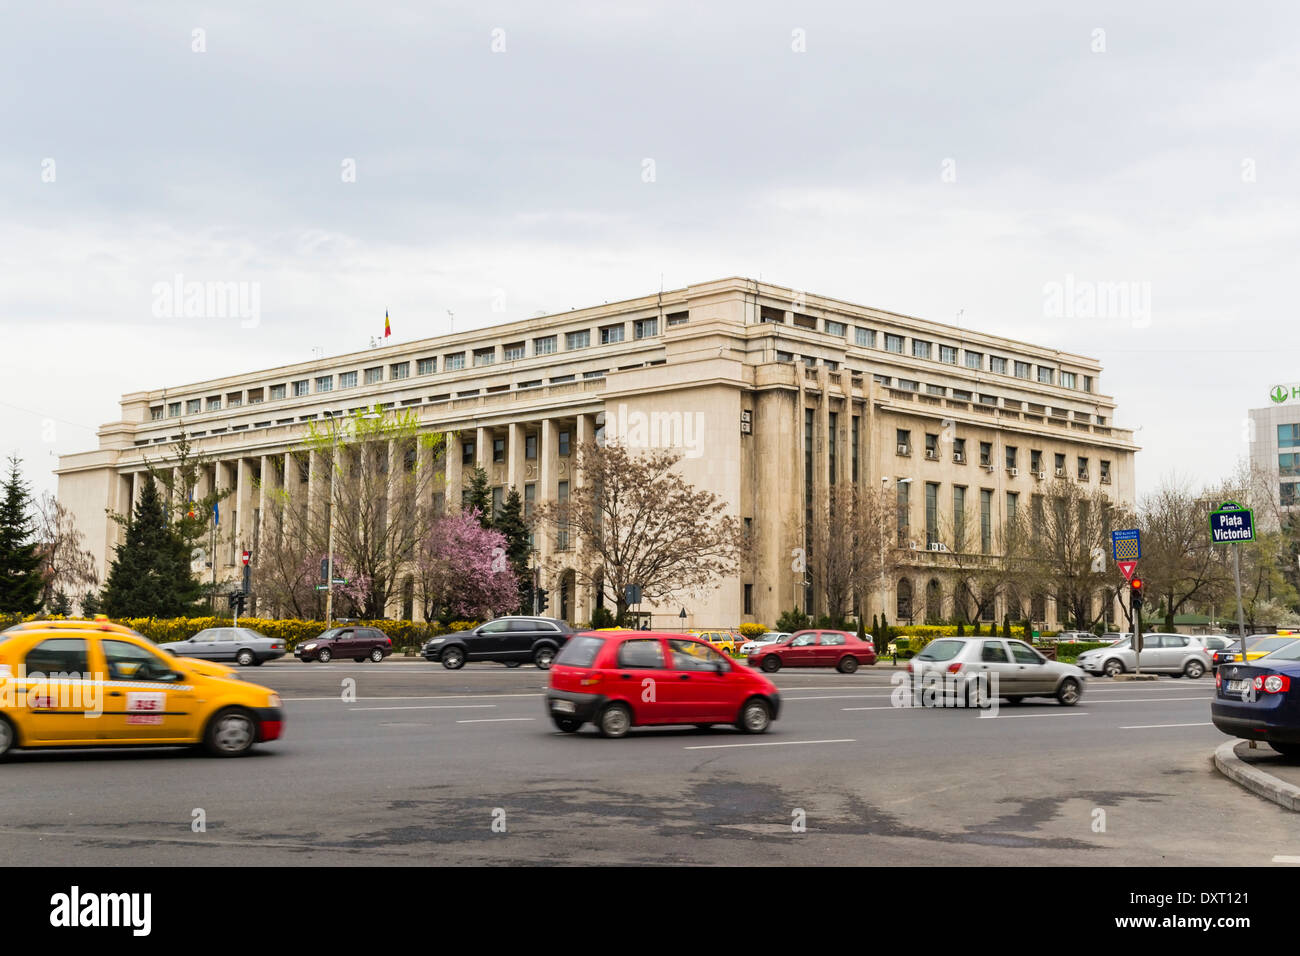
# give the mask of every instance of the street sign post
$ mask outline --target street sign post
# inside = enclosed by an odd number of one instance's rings
[[[1237,612],[1242,661],[1248,664],[1247,644],[1242,603],[1239,550],[1240,543],[1254,541],[1253,511],[1234,501],[1227,501],[1209,515],[1212,542],[1216,544],[1227,543],[1233,545],[1234,578],[1237,602]]]
[[[1112,530],[1112,552],[1114,560],[1127,580],[1131,582],[1136,563],[1141,556],[1140,529]],[[1135,673],[1140,675],[1140,656],[1142,648],[1142,639],[1140,621],[1140,606],[1135,606],[1130,589],[1130,613],[1133,619],[1134,632],[1133,643],[1135,654]]]
[[[1116,562],[1131,560],[1135,561],[1141,558],[1140,529],[1112,530],[1112,545],[1113,557]]]
[[[1131,581],[1137,566],[1137,561],[1131,560],[1116,561],[1117,566],[1127,581]]]

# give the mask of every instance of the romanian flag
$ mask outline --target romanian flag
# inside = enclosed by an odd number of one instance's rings
[[[384,337],[387,338],[391,336],[391,328],[388,313],[386,309],[385,318],[385,322]]]

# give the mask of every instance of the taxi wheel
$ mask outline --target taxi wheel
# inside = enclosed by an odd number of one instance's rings
[[[318,651],[317,660],[322,663],[328,663],[332,658],[332,653],[327,647]]]
[[[760,734],[766,732],[771,722],[770,710],[766,702],[758,698],[752,698],[746,702],[742,708],[736,726],[745,733],[754,734]]]
[[[598,726],[602,736],[613,739],[624,737],[628,732],[632,723],[632,714],[627,705],[620,702],[614,702],[606,706],[598,718]]]
[[[384,655],[382,650],[378,648],[373,648],[369,656],[370,660],[375,663],[381,663],[384,659]]]
[[[0,758],[3,758],[16,744],[17,737],[15,729],[12,724],[7,718],[0,716]]]
[[[463,667],[465,660],[464,652],[461,649],[453,647],[444,651],[441,658],[441,662],[446,669],[454,670]]]
[[[223,757],[241,756],[251,749],[256,740],[256,725],[253,716],[243,708],[234,707],[221,710],[209,721],[204,740],[206,750],[212,755]]]
[[[553,720],[554,725],[562,732],[571,734],[577,732],[580,728],[583,722],[574,718],[567,718],[555,717]]]
[[[858,663],[857,659],[851,656],[847,656],[839,662],[837,669],[838,671],[845,674],[850,674],[854,672],[858,669]]]
[[[237,654],[236,661],[241,666],[251,666],[255,661],[255,657],[251,650],[243,649]]]
[[[762,660],[761,669],[768,673],[774,673],[780,670],[782,664],[780,658],[775,655],[769,655]]]

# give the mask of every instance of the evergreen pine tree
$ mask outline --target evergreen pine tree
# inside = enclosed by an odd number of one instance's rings
[[[48,614],[67,617],[72,613],[72,604],[67,594],[60,590],[56,590],[47,605],[46,610]]]
[[[523,501],[517,489],[512,488],[505,498],[500,512],[493,522],[494,528],[506,537],[507,558],[519,581],[520,601],[520,613],[531,614],[533,602],[532,574],[529,567],[530,547],[530,535],[523,513]]]
[[[860,610],[857,615],[857,631],[856,635],[859,641],[865,641],[866,639],[865,624]]]
[[[81,600],[81,612],[83,617],[88,618],[94,618],[95,615],[102,613],[102,601],[99,591],[91,590],[84,595]]]
[[[873,636],[878,643],[882,638],[879,628],[879,622],[878,615],[873,614],[872,631]]]
[[[486,529],[491,529],[494,525],[492,494],[487,473],[482,467],[475,467],[470,480],[468,496],[465,506],[466,511],[479,510],[479,523]]]
[[[1002,626],[1002,638],[1011,638],[1011,633],[1009,615],[1005,614],[1004,615]]]
[[[175,617],[190,613],[201,594],[201,586],[191,572],[189,552],[179,533],[168,523],[156,483],[147,477],[133,514],[127,523],[125,541],[117,546],[102,595],[104,611],[112,617]]]
[[[30,491],[21,476],[18,457],[14,456],[9,459],[9,474],[3,489],[3,499],[0,503],[0,611],[34,615],[40,608],[43,580],[40,572],[41,558],[38,554],[35,540]]]

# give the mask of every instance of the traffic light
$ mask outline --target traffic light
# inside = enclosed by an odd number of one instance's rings
[[[246,608],[248,595],[242,591],[236,591],[229,594],[230,604],[232,611],[243,614]]]
[[[547,609],[549,598],[549,592],[545,589],[539,588],[536,592],[537,609],[539,613]]]
[[[1135,577],[1130,581],[1131,593],[1131,604],[1134,609],[1141,608],[1143,603],[1143,583],[1140,578]]]

